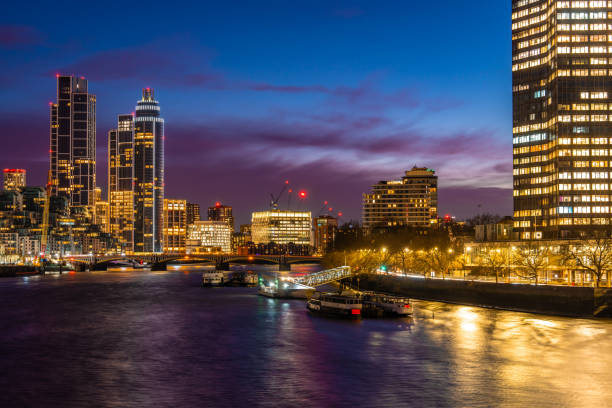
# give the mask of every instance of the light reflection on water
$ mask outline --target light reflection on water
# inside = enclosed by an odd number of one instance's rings
[[[414,319],[381,319],[357,321],[330,320],[309,315],[301,301],[259,298],[253,288],[200,288],[201,268],[180,267],[175,270],[155,272],[141,270],[83,273],[0,280],[0,388],[0,406],[127,406],[132,407],[155,406],[189,407],[196,406],[309,406],[522,407],[581,407],[612,406],[611,346],[612,322],[608,320],[573,319],[416,301]],[[317,270],[315,266],[298,266],[297,272]],[[274,267],[254,267],[271,272]]]

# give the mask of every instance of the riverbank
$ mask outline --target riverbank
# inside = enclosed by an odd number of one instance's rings
[[[37,268],[30,265],[0,265],[0,277],[6,277],[27,276],[40,274],[40,272]]]
[[[373,275],[363,274],[353,278],[353,284],[357,285],[357,278],[360,289],[381,292],[418,299],[527,312],[578,317],[612,317],[612,289],[606,288],[574,287],[539,285],[514,284],[451,280],[429,279],[383,275]]]

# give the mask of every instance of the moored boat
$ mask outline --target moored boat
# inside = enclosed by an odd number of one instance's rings
[[[368,310],[366,314],[370,314],[374,316],[382,315],[391,316],[408,316],[412,315],[413,311],[412,303],[410,299],[401,297],[379,294],[368,292],[361,293],[361,298],[364,306],[364,310]]]
[[[221,271],[205,271],[202,276],[202,286],[208,287],[217,286],[223,286],[225,279],[225,274]]]
[[[357,296],[351,293],[341,293],[339,294],[315,292],[311,298],[307,301],[307,308],[310,312],[327,316],[357,319],[361,318],[361,314],[363,306],[361,299]]]

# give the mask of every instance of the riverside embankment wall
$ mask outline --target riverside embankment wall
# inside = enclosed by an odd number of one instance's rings
[[[429,300],[505,309],[538,313],[574,316],[587,316],[612,317],[612,289],[598,289],[587,287],[574,287],[539,285],[513,284],[452,280],[426,279],[380,275],[358,275],[360,290],[370,290],[425,300]],[[357,284],[356,277],[353,284]]]

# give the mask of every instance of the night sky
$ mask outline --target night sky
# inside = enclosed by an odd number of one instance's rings
[[[29,185],[44,185],[48,168],[49,122],[48,103],[56,97],[55,73],[84,75],[97,99],[98,183],[106,191],[107,131],[115,126],[117,115],[132,112],[143,87],[154,87],[166,125],[166,198],[184,198],[206,207],[217,201],[233,206],[237,222],[249,222],[251,210],[267,209],[270,193],[278,193],[287,178],[296,190],[307,189],[310,197],[300,206],[318,213],[323,199],[344,212],[344,220],[360,218],[361,194],[380,179],[396,179],[414,165],[437,169],[440,187],[440,212],[464,218],[483,211],[511,215],[512,159],[510,1],[459,1],[266,1],[240,2],[120,2],[10,2],[4,5],[0,20],[0,167],[27,168]]]

